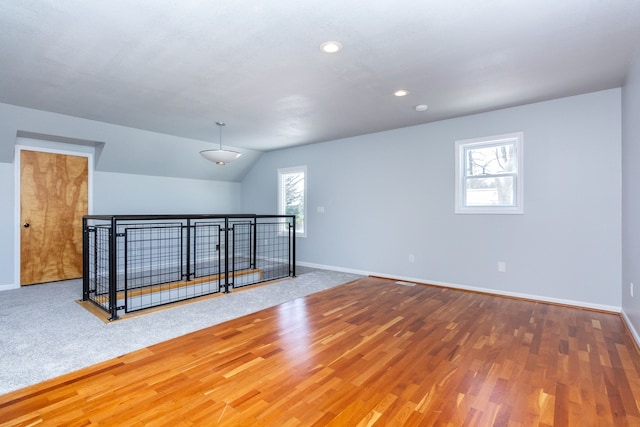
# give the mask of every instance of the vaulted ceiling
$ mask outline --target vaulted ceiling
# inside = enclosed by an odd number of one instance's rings
[[[621,86],[640,41],[640,0],[485,0],[261,0],[249,1],[227,0],[120,0],[98,1],[56,0],[5,0],[0,11],[0,102],[206,141],[218,142],[217,120],[226,122],[224,145],[263,151],[353,136]],[[342,43],[343,50],[335,54],[321,53],[319,46],[330,39]],[[404,98],[392,95],[398,88],[410,91]],[[415,105],[428,105],[427,111],[415,111]]]

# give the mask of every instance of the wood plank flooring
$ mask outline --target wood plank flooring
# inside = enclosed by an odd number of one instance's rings
[[[640,426],[640,357],[619,315],[421,285],[407,286],[376,278],[365,278],[143,349],[0,397],[0,426],[66,425],[171,426],[207,425],[236,426],[578,426]]]

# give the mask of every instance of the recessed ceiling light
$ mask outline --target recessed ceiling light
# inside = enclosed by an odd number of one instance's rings
[[[330,54],[337,53],[342,50],[342,46],[339,42],[333,41],[328,41],[326,42],[325,42],[320,45],[320,49],[322,52]]]
[[[398,97],[402,97],[408,95],[409,93],[409,91],[405,89],[399,89],[394,92],[394,96]]]
[[[419,112],[423,112],[427,110],[428,109],[428,105],[424,104],[419,104],[414,107],[415,111]]]

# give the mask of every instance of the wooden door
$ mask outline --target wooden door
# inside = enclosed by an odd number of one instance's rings
[[[88,213],[88,157],[22,150],[20,157],[20,205],[21,213],[20,268],[21,285],[41,283],[82,277],[82,216]]]

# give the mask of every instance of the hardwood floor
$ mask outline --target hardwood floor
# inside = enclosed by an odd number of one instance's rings
[[[383,279],[366,278],[155,345],[52,380],[0,396],[0,425],[88,425],[151,426],[155,425],[296,426],[374,426],[412,425],[429,426],[579,426],[640,425],[640,357],[619,315],[421,285],[407,286]]]

